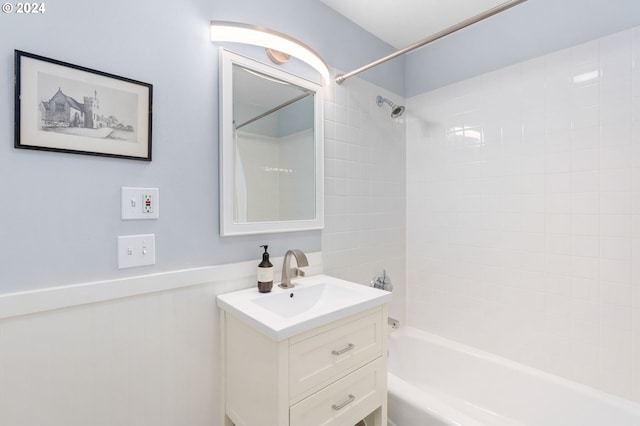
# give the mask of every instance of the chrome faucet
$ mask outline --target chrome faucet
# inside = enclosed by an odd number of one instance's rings
[[[372,287],[384,290],[391,292],[393,288],[390,277],[386,274],[386,270],[383,268],[383,273],[376,276],[374,278],[371,282]]]
[[[284,257],[281,282],[278,287],[285,288],[293,288],[295,285],[291,283],[292,273],[294,278],[298,276],[305,276],[304,272],[298,268],[302,267],[309,266],[307,257],[301,250],[297,249],[292,249],[287,251]],[[289,267],[292,254],[295,258],[297,263],[297,267],[293,268]]]

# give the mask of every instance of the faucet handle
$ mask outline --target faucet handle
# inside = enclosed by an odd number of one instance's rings
[[[386,270],[383,268],[383,273],[375,276],[371,282],[371,286],[375,288],[382,289],[388,291],[392,291],[393,287],[390,277],[386,274]]]
[[[290,268],[290,276],[293,277],[297,277],[301,276],[304,277],[305,275],[305,271],[297,267],[292,267],[294,268]]]

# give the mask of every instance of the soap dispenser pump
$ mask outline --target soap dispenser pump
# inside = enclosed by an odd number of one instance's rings
[[[269,261],[268,245],[260,245],[264,248],[264,252],[262,255],[262,260],[258,266],[257,279],[257,283],[258,289],[260,293],[266,293],[271,292],[273,285],[273,264]]]

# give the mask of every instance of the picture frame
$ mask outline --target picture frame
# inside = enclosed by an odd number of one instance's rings
[[[61,152],[148,161],[152,160],[152,108],[153,86],[150,84],[22,51],[15,49],[15,148]]]

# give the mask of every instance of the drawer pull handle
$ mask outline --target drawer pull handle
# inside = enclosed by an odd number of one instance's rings
[[[334,404],[332,405],[332,409],[336,411],[338,411],[342,409],[354,401],[355,401],[356,397],[354,395],[350,394],[349,393],[348,399],[342,403],[338,405]]]
[[[350,343],[349,342],[348,346],[340,350],[332,350],[332,354],[338,356],[336,355],[341,355],[355,348],[355,345]]]

